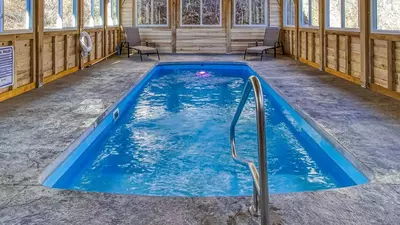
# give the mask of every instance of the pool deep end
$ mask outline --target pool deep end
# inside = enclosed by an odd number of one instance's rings
[[[92,191],[145,195],[170,196],[233,196],[250,195],[252,191],[252,179],[247,167],[235,163],[231,158],[229,142],[229,125],[238,104],[245,83],[250,75],[257,75],[247,64],[237,63],[161,63],[152,70],[119,101],[108,109],[82,137],[71,145],[67,151],[44,173],[43,184],[49,187]],[[264,81],[260,78],[263,88],[265,102],[268,158],[269,188],[272,193],[318,190],[350,186],[367,182],[366,178],[348,161],[321,135],[312,127]],[[240,155],[257,162],[257,150],[254,97],[250,96],[236,129],[237,148]]]

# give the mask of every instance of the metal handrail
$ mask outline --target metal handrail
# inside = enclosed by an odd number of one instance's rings
[[[267,225],[269,220],[268,215],[269,196],[268,189],[268,181],[266,153],[266,143],[265,120],[264,105],[263,94],[260,82],[258,78],[252,75],[248,80],[246,84],[239,104],[231,123],[230,130],[230,140],[233,159],[240,164],[248,166],[251,172],[253,179],[253,201],[254,203],[251,210],[255,215],[261,215],[261,225]],[[242,112],[249,95],[253,88],[256,102],[256,112],[258,147],[258,156],[260,171],[260,175],[254,163],[250,161],[241,158],[237,155],[235,143],[235,127]]]

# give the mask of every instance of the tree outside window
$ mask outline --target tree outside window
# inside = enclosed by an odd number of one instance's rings
[[[199,26],[203,25],[210,26],[221,25],[221,0],[181,0],[181,25],[186,26],[186,25],[193,26]]]
[[[143,25],[156,26],[164,26],[168,25],[168,1],[166,0],[137,0],[136,3],[136,24],[139,26]]]

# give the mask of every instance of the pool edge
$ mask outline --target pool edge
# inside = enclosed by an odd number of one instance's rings
[[[93,132],[118,106],[130,93],[142,83],[157,66],[180,64],[190,64],[201,65],[205,64],[212,65],[239,65],[246,66],[256,73],[257,77],[261,78],[267,85],[270,88],[287,104],[296,112],[318,133],[329,142],[340,155],[346,160],[360,173],[368,180],[363,183],[359,183],[353,180],[356,185],[364,184],[369,182],[373,179],[373,175],[368,171],[366,171],[364,165],[336,139],[324,129],[318,125],[319,124],[300,108],[296,105],[290,102],[285,95],[271,86],[261,73],[254,68],[247,62],[232,62],[226,61],[220,62],[216,61],[206,62],[208,61],[196,62],[187,61],[175,62],[172,61],[168,62],[157,62],[152,66],[135,81],[131,85],[114,103],[107,107],[105,111],[99,115],[95,121],[76,139],[49,165],[42,172],[39,177],[39,183],[50,188],[54,185],[46,185],[45,183],[58,168],[65,162],[84,140],[88,138]],[[348,173],[344,171],[349,177]]]

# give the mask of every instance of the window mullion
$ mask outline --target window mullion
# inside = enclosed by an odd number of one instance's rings
[[[63,26],[63,0],[59,0],[58,3],[58,13],[57,24],[57,28],[62,28]]]
[[[249,0],[249,25],[252,25],[252,13],[251,0]]]
[[[151,7],[150,5],[151,9],[150,17],[151,15],[150,22],[152,26],[154,23],[153,15],[154,17],[153,13],[154,15],[154,0],[151,0]]]
[[[345,23],[346,25],[345,16],[345,10],[346,12],[345,7],[345,0],[341,0],[341,28],[345,28],[346,27]]]
[[[309,0],[309,27],[312,27],[312,18],[313,20],[312,11],[312,0]]]
[[[325,14],[325,24],[327,28],[330,28],[330,0],[326,0],[325,5],[325,11],[326,9]]]
[[[200,0],[200,25],[203,25],[203,0]]]
[[[373,31],[374,31],[378,30],[377,17],[377,12],[378,14],[377,7],[377,1],[375,0],[371,0],[372,10],[372,27]],[[360,17],[359,15],[359,22],[361,25]]]
[[[0,0],[0,32],[3,32],[4,30],[4,0]]]
[[[269,27],[270,27],[270,9],[269,11],[270,7],[269,9],[270,5],[270,0],[267,0],[266,3],[264,16],[265,24],[266,25]]]
[[[76,28],[77,26],[77,1],[79,0],[74,0],[72,1],[73,7],[72,11],[73,10],[72,14],[73,12],[73,21],[74,19],[73,23]]]

